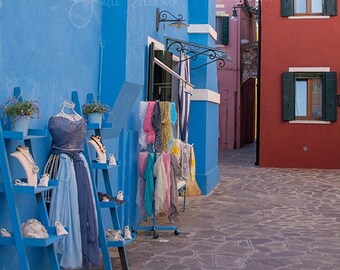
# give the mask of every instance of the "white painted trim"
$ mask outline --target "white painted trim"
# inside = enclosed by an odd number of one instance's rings
[[[153,42],[154,42],[155,48],[155,49],[159,50],[163,50],[163,51],[165,50],[165,46],[164,44],[149,36],[148,37],[148,46]]]
[[[220,104],[220,94],[211,90],[207,89],[195,89],[193,92],[191,99],[191,101],[204,101]]]
[[[294,121],[289,121],[290,124],[318,124],[325,125],[330,124],[330,121],[325,121],[309,120],[292,120]]]
[[[229,14],[228,14],[224,11],[218,10],[220,11],[216,11],[216,16],[219,17],[227,17],[228,16],[229,18]]]
[[[225,4],[216,4],[216,9],[221,9],[219,8],[224,9],[225,8]]]
[[[165,50],[165,46],[164,44],[149,36],[148,37],[148,47],[153,41],[154,43],[156,51],[157,50],[163,50],[163,51]],[[174,54],[173,53],[172,60],[177,62],[181,59],[179,57]]]
[[[289,16],[288,19],[298,20],[303,19],[301,20],[306,19],[304,20],[308,19],[306,20],[311,19],[328,19],[331,17],[329,16]]]
[[[330,67],[289,67],[289,72],[330,72]]]
[[[191,34],[204,33],[209,34],[216,42],[217,38],[217,33],[213,27],[209,24],[190,24],[190,25],[188,28],[188,33]]]

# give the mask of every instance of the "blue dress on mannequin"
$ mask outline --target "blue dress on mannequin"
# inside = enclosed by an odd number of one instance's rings
[[[52,194],[49,212],[52,225],[58,220],[65,226],[69,228],[69,234],[57,243],[56,248],[57,253],[60,260],[60,266],[64,268],[79,269],[88,269],[90,264],[95,267],[100,266],[100,258],[98,236],[96,211],[94,205],[92,185],[88,166],[84,155],[82,154],[86,132],[86,124],[83,118],[76,120],[59,116],[54,116],[50,118],[48,125],[50,133],[52,137],[52,155],[59,156],[59,160],[56,178],[59,184]]]

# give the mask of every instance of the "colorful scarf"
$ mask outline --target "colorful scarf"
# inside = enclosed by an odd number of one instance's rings
[[[159,102],[155,102],[157,103],[155,104],[152,116],[152,125],[155,132],[155,151],[159,153],[162,152],[162,142],[161,121],[162,117],[161,114],[160,106]]]
[[[152,120],[154,108],[156,104],[156,102],[152,101],[150,102],[148,102],[148,106],[146,112],[143,126],[144,130],[146,133],[147,134],[146,139],[146,143],[148,144],[155,143],[155,132],[153,128]]]
[[[172,134],[171,133],[172,129],[171,128],[170,107],[170,103],[168,102],[160,102],[161,114],[161,136],[162,146],[162,150],[166,152],[168,151],[169,143],[170,143]]]
[[[144,129],[144,122],[146,113],[148,106],[148,102],[141,101],[140,104],[139,113],[139,117],[141,125],[139,140],[140,148],[142,150],[146,150],[147,146],[146,140],[147,136],[147,135]]]

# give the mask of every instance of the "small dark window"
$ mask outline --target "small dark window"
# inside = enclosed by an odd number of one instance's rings
[[[216,25],[217,39],[216,44],[228,45],[229,41],[229,17],[227,16],[217,16],[216,19]]]
[[[148,71],[147,82],[147,100],[152,101],[152,100],[167,101],[171,101],[172,95],[172,75],[154,63],[154,57],[161,61],[171,69],[173,65],[172,58],[172,54],[168,51],[154,50],[154,45],[152,42],[149,47],[148,56],[148,68],[147,66]]]

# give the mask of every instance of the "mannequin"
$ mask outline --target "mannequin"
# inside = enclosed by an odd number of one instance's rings
[[[96,159],[98,163],[106,163],[106,150],[105,146],[102,142],[101,140],[101,136],[97,135],[92,135],[89,141],[88,139],[88,142],[95,148],[97,155],[97,159]]]
[[[50,223],[60,227],[59,233],[65,233],[61,228],[60,224],[68,228],[69,235],[59,240],[55,245],[55,249],[58,256],[60,266],[64,269],[80,269],[87,270],[90,266],[95,267],[100,267],[100,254],[95,203],[90,172],[85,156],[83,154],[84,148],[84,141],[86,137],[86,122],[79,114],[74,111],[74,103],[70,102],[64,101],[62,109],[55,115],[49,119],[48,128],[52,138],[51,154],[45,167],[45,172],[58,182],[58,188],[52,191],[49,210]]]
[[[68,119],[72,121],[78,121],[82,118],[74,109],[75,105],[74,102],[66,101],[66,99],[63,103],[62,109],[61,109],[59,113],[54,116],[61,117]],[[69,110],[67,111],[69,112],[65,113],[65,109]]]
[[[15,152],[11,153],[10,155],[16,158],[21,164],[25,172],[27,180],[28,185],[36,187],[37,185],[37,175],[39,171],[39,167],[37,166],[36,165],[34,160],[32,156],[29,151],[29,148],[25,146],[18,146]]]

